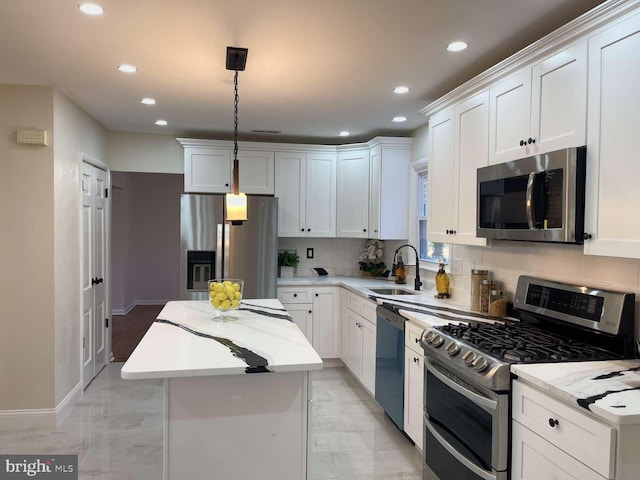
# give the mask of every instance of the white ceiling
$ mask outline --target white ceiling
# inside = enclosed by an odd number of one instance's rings
[[[239,74],[241,139],[334,143],[367,140],[377,134],[402,135],[427,122],[418,110],[453,88],[603,1],[589,0],[94,0],[106,9],[102,17],[88,17],[75,8],[79,0],[0,0],[0,84],[54,85],[110,130],[169,134],[228,139],[233,126],[233,73],[225,70],[226,45],[249,48],[246,71]],[[452,40],[464,40],[471,46],[464,52],[450,53],[444,48]],[[115,70],[121,63],[133,63],[140,70],[131,76]],[[411,92],[401,97],[392,93],[393,87],[401,84],[411,87]],[[281,130],[281,135],[250,135],[252,129]],[[147,107],[138,102],[144,96],[156,97],[158,105]],[[398,115],[409,117],[405,124],[391,124],[391,117]],[[353,133],[347,140],[335,136],[340,129]],[[167,128],[153,125],[159,117],[169,121]]]

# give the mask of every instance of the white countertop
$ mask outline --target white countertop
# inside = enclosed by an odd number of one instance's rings
[[[511,365],[511,371],[521,379],[537,387],[550,395],[580,408],[586,408],[598,417],[618,425],[640,424],[640,360],[620,360],[613,361],[579,362]]]
[[[226,321],[213,320],[214,312],[207,301],[175,301],[167,303],[158,316],[158,320],[152,325],[121,370],[122,379],[144,379],[244,374],[263,371],[286,372],[320,370],[323,364],[321,359],[298,327],[291,320],[281,303],[275,299],[247,299],[242,301],[240,309],[232,313],[238,320]],[[283,316],[288,318],[277,318],[269,315]]]

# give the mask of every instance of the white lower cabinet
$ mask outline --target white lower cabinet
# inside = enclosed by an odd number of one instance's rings
[[[340,358],[340,324],[338,287],[279,287],[277,291],[279,299],[310,342],[321,358]]]
[[[376,336],[375,309],[375,303],[352,293],[345,292],[341,299],[342,309],[341,328],[342,348],[341,357],[346,366],[371,394],[375,395]]]
[[[520,381],[514,380],[512,392],[512,480],[563,479],[598,480],[615,478],[617,429],[553,398],[546,394]]]
[[[406,321],[405,334],[405,366],[404,389],[404,430],[420,449],[423,450],[423,441],[424,377],[424,355],[419,343],[415,342],[415,338],[419,339],[421,335],[422,329]]]

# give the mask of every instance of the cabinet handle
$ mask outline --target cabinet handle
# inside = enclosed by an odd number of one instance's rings
[[[521,146],[525,146],[526,144],[527,143],[523,140],[520,140],[519,145]]]
[[[448,228],[446,231],[447,236],[448,235],[450,234],[450,230]]]
[[[586,233],[583,234],[583,239],[586,240],[588,240],[592,238],[592,234]]]
[[[414,339],[414,340],[417,345],[419,343],[419,339],[417,338]]]
[[[97,277],[96,278],[92,278],[91,280],[91,284],[92,286],[97,284],[99,283]]]
[[[549,418],[548,420],[549,426],[553,428],[559,424],[557,423],[559,423],[557,419]]]

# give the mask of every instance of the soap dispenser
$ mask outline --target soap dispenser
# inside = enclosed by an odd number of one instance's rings
[[[449,291],[450,287],[450,281],[448,276],[444,269],[445,265],[444,262],[439,262],[439,269],[435,277],[436,288],[437,294],[435,297],[441,299],[450,297]]]
[[[400,284],[406,284],[406,268],[401,254],[398,254],[398,258],[397,261],[395,274],[396,276],[395,283]]]

